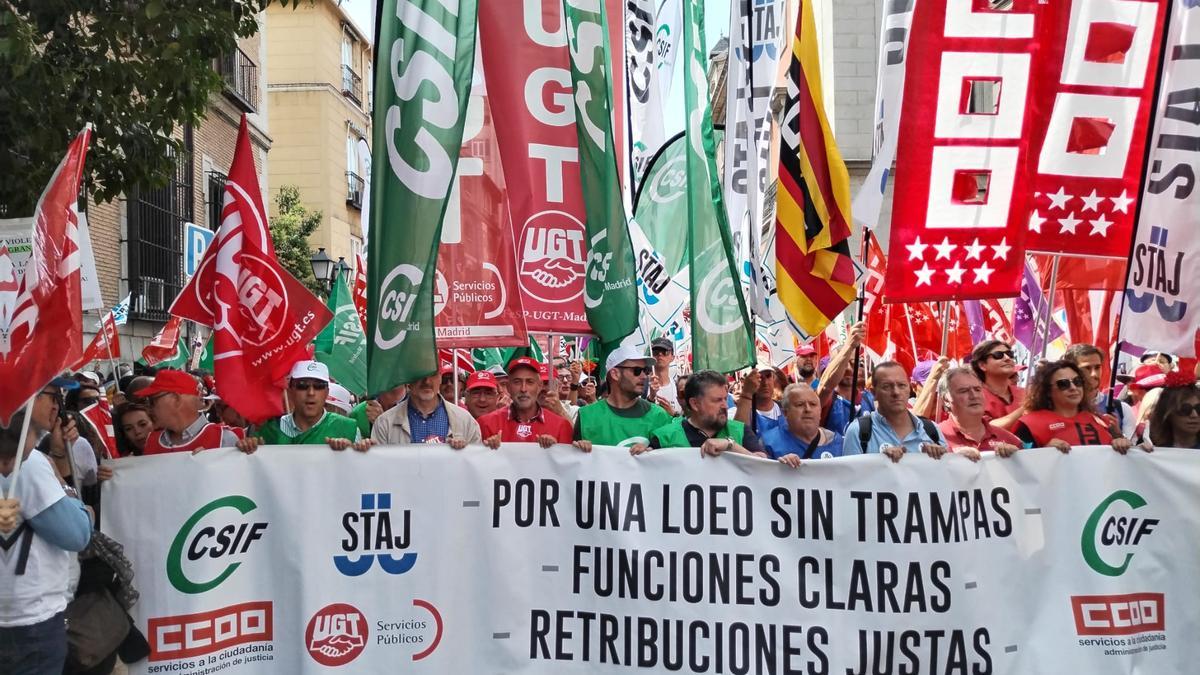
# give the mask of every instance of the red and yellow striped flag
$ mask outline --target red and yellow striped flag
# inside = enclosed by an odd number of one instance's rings
[[[794,41],[788,79],[788,100],[781,131],[782,140],[776,226],[776,257],[778,294],[787,311],[793,327],[804,341],[816,336],[855,299],[855,283],[861,271],[851,257],[849,249],[851,199],[848,173],[825,114],[818,58],[818,48],[810,0],[802,0]]]

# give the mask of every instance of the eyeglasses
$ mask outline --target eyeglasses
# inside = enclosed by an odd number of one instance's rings
[[[146,403],[152,407],[156,402],[161,400],[166,397],[172,395],[172,392],[165,392],[163,393],[155,394],[149,397],[144,399]]]
[[[621,369],[630,371],[635,377],[648,373],[652,371],[652,367],[642,366],[617,366]]]
[[[1057,388],[1062,391],[1067,391],[1074,387],[1082,389],[1084,384],[1084,381],[1082,377],[1077,376],[1070,379],[1065,378],[1057,380],[1054,383]]]
[[[987,355],[989,359],[1000,361],[1006,359],[1012,360],[1014,356],[1013,352],[1009,351],[1001,351],[997,352],[994,352]]]
[[[672,354],[672,352],[668,350],[659,348],[652,349],[652,356],[660,356],[665,355]]]
[[[328,383],[321,381],[310,381],[306,382],[300,381],[294,381],[290,383],[290,387],[294,390],[301,391],[313,390],[320,391],[328,389]]]
[[[1174,413],[1180,417],[1189,417],[1193,415],[1200,415],[1200,403],[1195,404],[1182,404]]]

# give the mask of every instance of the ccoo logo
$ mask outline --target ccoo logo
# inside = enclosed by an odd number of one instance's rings
[[[384,350],[395,348],[404,341],[409,330],[420,330],[419,322],[409,323],[410,318],[423,281],[423,271],[414,266],[406,263],[398,265],[390,271],[381,284],[379,295],[381,299],[374,340],[377,347]]]
[[[1119,563],[1112,556],[1113,551],[1137,546],[1144,537],[1152,533],[1159,523],[1158,519],[1125,515],[1109,512],[1115,505],[1122,504],[1135,511],[1146,506],[1147,502],[1137,493],[1126,490],[1119,490],[1108,497],[1095,508],[1087,520],[1081,536],[1081,548],[1084,559],[1093,570],[1103,575],[1113,577],[1121,576],[1127,569],[1134,555],[1132,551],[1127,550]]]

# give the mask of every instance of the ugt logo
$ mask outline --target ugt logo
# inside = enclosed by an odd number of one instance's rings
[[[341,543],[342,550],[349,554],[360,554],[355,557],[348,555],[334,555],[333,560],[338,571],[347,576],[360,576],[370,570],[376,559],[383,570],[389,574],[400,575],[412,569],[417,559],[416,552],[406,552],[398,557],[394,553],[407,550],[410,545],[410,510],[404,510],[397,513],[396,531],[393,527],[390,493],[366,493],[361,495],[361,507],[359,511],[346,512],[341,521],[346,534]]]
[[[1147,502],[1137,493],[1126,490],[1118,490],[1100,503],[1088,518],[1081,536],[1081,546],[1084,559],[1093,570],[1103,575],[1113,577],[1121,576],[1127,569],[1134,555],[1132,551],[1127,551],[1119,565],[1114,565],[1111,559],[1107,560],[1103,554],[1114,549],[1127,549],[1138,545],[1145,536],[1151,534],[1159,523],[1158,519],[1110,513],[1111,507],[1118,503],[1122,503],[1134,511],[1146,506]]]

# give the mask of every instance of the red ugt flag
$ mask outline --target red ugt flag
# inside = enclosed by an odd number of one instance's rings
[[[306,357],[307,346],[333,317],[326,307],[278,263],[268,228],[250,143],[247,122],[243,114],[238,142],[225,190],[221,226],[214,242],[208,247],[197,272],[172,305],[172,314],[213,328],[214,374],[225,401],[251,422],[259,423],[284,413],[281,382],[293,363]]]
[[[121,356],[118,331],[111,309],[102,320],[101,329],[84,350],[82,357],[69,369],[74,370],[79,370],[92,361],[98,361],[110,357],[117,358]]]
[[[77,201],[91,130],[89,126],[74,139],[38,201],[33,218],[32,251],[14,291],[12,283],[0,285],[0,384],[0,424],[7,425],[13,414],[64,368],[74,363],[81,356],[82,324],[79,239]]]

